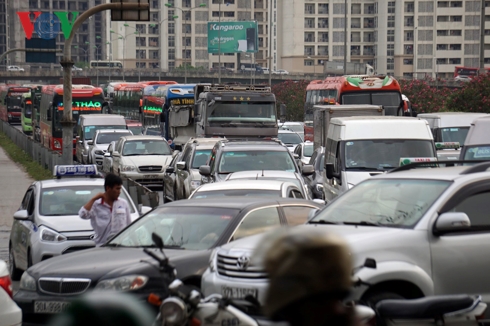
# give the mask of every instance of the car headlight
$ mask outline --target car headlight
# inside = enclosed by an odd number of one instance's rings
[[[160,312],[164,325],[180,325],[184,324],[186,317],[186,306],[184,302],[179,298],[173,297],[165,299],[160,307]]]
[[[190,184],[193,189],[194,187],[194,189],[200,186],[201,185],[201,181],[199,180],[192,180]]]
[[[54,148],[58,148],[61,149],[61,145],[59,141],[58,140],[54,140],[53,144],[54,142]]]
[[[104,151],[100,150],[95,150],[94,154],[95,153],[97,155],[104,155]]]
[[[124,172],[136,171],[136,167],[132,165],[122,165],[121,167],[121,171]]]
[[[148,280],[148,276],[138,275],[128,275],[112,279],[102,280],[96,285],[95,290],[116,291],[131,291],[136,290],[142,288],[146,284]]]
[[[215,271],[216,263],[216,257],[217,253],[220,248],[218,247],[213,250],[210,256],[209,264],[209,268],[211,272],[213,272]]]
[[[41,230],[40,236],[42,241],[53,242],[62,242],[67,240],[67,238],[63,235],[53,230],[47,229],[45,228]]]
[[[22,275],[20,282],[20,288],[21,290],[32,291],[36,291],[36,283],[35,279],[26,272],[25,271]]]
[[[321,192],[323,192],[323,184],[317,184],[316,187],[316,191]]]

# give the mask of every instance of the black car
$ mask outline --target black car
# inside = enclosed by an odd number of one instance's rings
[[[174,156],[172,160],[166,169],[165,173],[163,177],[163,203],[167,203],[176,200],[175,195],[177,191],[176,188],[177,183],[176,182],[177,175],[176,172],[177,168],[176,165],[180,160],[183,154],[182,152],[178,151],[174,151]]]
[[[308,164],[314,166],[314,173],[304,178],[306,183],[310,189],[314,199],[324,199],[323,187],[323,183],[324,179],[323,176],[325,152],[324,147],[318,147],[313,153]]]
[[[280,140],[256,140],[258,141],[228,140],[224,139],[218,141],[211,151],[211,156],[207,165],[200,166],[199,172],[202,176],[201,181],[202,184],[207,183],[224,181],[228,174],[235,172],[255,170],[271,170],[295,172],[305,175],[311,174],[313,167],[305,165],[301,172],[295,161],[293,155],[286,146]]]
[[[90,290],[111,291],[127,291],[146,303],[149,293],[155,293],[162,297],[166,297],[169,280],[162,277],[158,271],[155,261],[143,252],[143,248],[155,248],[150,250],[159,251],[153,246],[151,234],[155,232],[163,239],[166,247],[165,253],[177,270],[177,277],[187,284],[200,287],[202,273],[208,266],[210,256],[214,248],[239,238],[260,233],[281,225],[295,225],[305,223],[308,215],[312,209],[318,209],[323,206],[311,201],[296,199],[279,199],[252,197],[231,197],[224,201],[220,198],[214,199],[196,199],[177,201],[160,206],[135,221],[103,246],[56,257],[41,262],[29,268],[22,276],[19,289],[13,298],[22,310],[24,323],[45,323],[52,315],[61,311],[76,297]]]

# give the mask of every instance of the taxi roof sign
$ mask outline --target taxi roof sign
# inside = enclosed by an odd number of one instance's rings
[[[461,147],[459,142],[436,142],[435,144],[436,150],[449,149],[456,149],[456,150],[460,148]]]
[[[428,163],[433,162],[437,162],[438,161],[436,157],[415,157],[409,158],[405,157],[401,157],[400,160],[399,166],[402,166],[407,165],[413,163],[422,163],[426,162]]]
[[[53,176],[56,176],[58,179],[64,177],[76,177],[85,176],[94,177],[99,176],[95,163],[90,165],[55,165],[53,171]]]

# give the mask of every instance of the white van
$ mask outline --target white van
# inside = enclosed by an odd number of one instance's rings
[[[91,114],[87,115],[80,115],[76,135],[76,158],[79,163],[84,164],[88,164],[89,146],[88,142],[93,140],[96,131],[103,129],[127,129],[125,117],[121,115],[107,114]]]
[[[460,156],[460,150],[458,147],[463,147],[472,122],[476,119],[482,117],[489,115],[485,113],[453,112],[442,112],[440,113],[430,113],[418,114],[416,117],[427,120],[432,131],[436,147],[439,160],[458,160]],[[459,145],[452,148],[447,148],[446,143],[458,143]]]
[[[389,116],[360,116],[356,117],[334,118],[330,121],[325,149],[324,190],[325,201],[329,202],[342,193],[348,190],[358,183],[370,177],[398,167],[400,163],[400,158],[436,158],[436,151],[432,134],[427,121],[417,118]]]

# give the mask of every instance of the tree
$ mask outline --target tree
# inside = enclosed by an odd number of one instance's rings
[[[469,82],[465,82],[462,88],[458,91],[450,95],[447,104],[448,111],[480,112],[490,113],[490,74],[486,74],[482,75],[476,76]]]
[[[272,87],[272,92],[275,94],[277,103],[277,112],[279,112],[279,105],[283,103],[287,106],[286,121],[304,121],[304,106],[305,100],[306,88],[310,81],[305,80],[301,80],[297,81],[288,80]]]
[[[430,86],[436,84],[436,80],[429,77],[423,79],[409,80],[401,80],[400,83],[403,94],[407,96],[411,103],[414,110],[415,110],[419,113],[424,113],[446,111],[446,103],[450,95],[454,90],[447,87],[444,81],[440,79],[437,80],[437,84],[441,87],[438,88]]]

